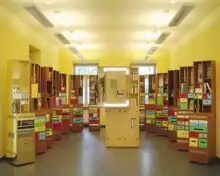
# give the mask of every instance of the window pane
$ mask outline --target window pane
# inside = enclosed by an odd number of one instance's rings
[[[154,74],[155,70],[155,67],[153,66],[141,66],[137,67],[139,68],[139,75],[147,75]]]
[[[97,75],[97,66],[75,66],[75,74],[78,75]]]

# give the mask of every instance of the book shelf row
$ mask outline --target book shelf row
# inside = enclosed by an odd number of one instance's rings
[[[170,70],[166,73],[147,76],[148,82],[148,91],[144,93],[148,96],[148,100],[145,99],[145,107],[146,121],[145,128],[148,133],[154,133],[157,135],[167,136],[169,141],[176,142],[176,148],[179,150],[189,151],[189,157],[191,162],[208,163],[215,157],[215,133],[216,105],[215,101],[216,94],[215,65],[215,61],[195,61],[192,66],[186,67],[182,67],[178,70]],[[150,101],[150,98],[155,99]]]

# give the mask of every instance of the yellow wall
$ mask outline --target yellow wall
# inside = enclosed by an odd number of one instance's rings
[[[170,62],[170,67],[174,69],[178,68],[181,66],[188,66],[193,64],[193,61],[200,60],[215,60],[216,62],[216,74],[220,76],[220,25],[220,21],[218,20],[213,23],[210,23],[209,26],[202,29],[195,33],[191,39],[186,42],[185,42],[181,44],[176,48],[171,51]],[[218,108],[220,105],[220,82],[217,78],[216,80],[217,86],[216,90],[217,92],[217,98],[216,96],[217,104],[217,120],[216,124],[217,130],[217,138],[216,136],[217,144],[217,156],[220,157],[220,127],[219,129],[220,123],[220,109]]]
[[[67,49],[63,49],[60,55],[60,46],[53,43],[46,39],[44,35],[39,31],[35,31],[32,27],[28,25],[9,10],[2,6],[0,6],[0,40],[0,78],[1,82],[0,93],[0,149],[0,158],[5,155],[4,131],[5,131],[4,127],[5,119],[9,112],[6,112],[7,107],[5,107],[4,101],[6,97],[6,82],[7,78],[6,76],[7,60],[12,59],[25,60],[29,60],[29,45],[33,46],[40,50],[40,62],[42,66],[51,66],[55,68],[53,69],[59,70],[60,68],[59,63],[60,65],[60,57],[66,57],[68,54],[68,62],[69,64],[72,56]],[[61,66],[61,71],[63,68]],[[68,73],[70,72],[68,68]]]

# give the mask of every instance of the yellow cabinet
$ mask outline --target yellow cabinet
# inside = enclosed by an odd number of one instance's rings
[[[140,143],[139,124],[139,117],[138,119],[139,113],[139,108],[137,107],[127,107],[125,108],[106,108],[106,147],[139,147]]]

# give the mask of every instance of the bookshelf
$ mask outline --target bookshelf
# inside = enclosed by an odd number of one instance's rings
[[[149,133],[155,133],[156,131],[156,119],[155,121],[156,115],[156,106],[157,108],[156,101],[156,86],[157,78],[156,74],[152,75],[148,75],[146,79],[146,81],[148,84],[147,83],[145,87],[146,91],[146,103],[145,107],[146,115],[146,131]]]
[[[79,104],[76,104],[72,105],[72,114],[71,112],[72,120],[72,124],[71,131],[74,132],[80,132],[82,131],[84,126],[83,125],[83,106]]]
[[[53,103],[52,107],[59,107],[60,104],[59,99],[60,83],[60,79],[59,72],[55,70],[53,70],[52,75],[53,73],[52,82],[52,95]]]
[[[169,134],[167,133],[168,127],[168,73],[161,73],[157,74],[157,100],[156,117],[156,121],[157,135],[162,136],[166,136]]]
[[[62,121],[62,134],[68,134],[71,130],[71,123],[72,125],[71,120],[71,109],[70,105],[66,104],[65,105],[61,105],[61,109]]]
[[[37,64],[31,64],[31,81],[30,79],[31,84],[31,88],[30,92],[31,92],[30,102],[30,106],[31,112],[37,111],[37,110],[41,109],[42,105],[41,107],[41,66]]]
[[[131,80],[130,85],[130,99],[131,97],[130,102],[131,106],[139,106],[139,77],[138,68],[130,68],[130,82]]]
[[[169,70],[168,73],[168,107],[169,105],[168,112],[168,140],[171,142],[176,142],[176,118],[178,102],[179,84],[179,70]]]
[[[93,76],[89,76],[89,87],[90,91],[89,92],[90,96],[89,103],[91,105],[97,105],[98,103],[98,75],[91,75]]]
[[[62,117],[61,112],[62,114],[62,110],[59,106],[58,108],[53,108],[52,111],[52,125],[53,133],[52,140],[54,141],[63,139],[62,138]]]
[[[42,112],[36,112],[35,115],[35,153],[38,154],[42,154],[46,152],[46,147],[47,149],[46,144],[47,141],[46,136],[46,115]]]
[[[190,115],[189,124],[189,161],[194,162],[207,164],[215,158],[216,154],[216,72],[215,61],[196,61],[194,64],[195,71],[194,69],[194,112],[196,113]]]
[[[71,131],[74,132],[80,132],[82,131],[84,126],[83,125],[83,76],[79,75],[71,75],[70,78],[70,96],[71,112],[70,111],[71,119],[70,125],[71,127]]]
[[[89,130],[92,131],[99,131],[100,129],[100,112],[98,106],[99,105],[90,105],[89,110]]]
[[[53,76],[52,71],[53,73],[53,68],[51,67],[42,67],[41,70],[41,83],[42,99],[42,108],[52,108],[53,104],[52,93],[52,86]]]
[[[89,78],[89,130],[92,131],[99,131],[100,129],[100,116],[98,104],[99,96],[98,97],[99,93],[98,75],[90,75]]]
[[[59,94],[60,105],[66,105],[68,104],[67,99],[67,75],[62,73],[59,74],[60,80],[60,84],[59,89],[60,87]]]
[[[146,90],[145,85],[146,83],[145,79],[146,81],[146,76],[142,76],[142,74],[139,78],[140,81],[139,82],[140,86],[139,84],[139,93],[140,95],[139,102],[140,100],[139,104],[140,120],[140,130],[143,131],[145,130],[145,119],[146,121],[145,112],[146,114],[145,110],[145,106],[146,94]]]
[[[193,112],[194,96],[194,89],[193,91],[194,83],[194,68],[192,67],[180,67],[180,81],[179,100],[179,106],[177,116],[177,123],[176,127],[177,141],[177,149],[183,151],[188,151],[189,145],[189,114]]]

